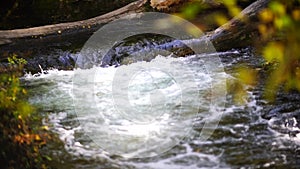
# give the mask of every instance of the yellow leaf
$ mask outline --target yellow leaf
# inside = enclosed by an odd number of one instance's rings
[[[45,130],[49,130],[49,127],[47,126],[42,126],[42,129]]]
[[[34,151],[37,152],[38,152],[38,147],[34,146]]]
[[[241,10],[240,8],[236,6],[233,6],[229,8],[230,15],[234,17],[240,14]]]
[[[267,26],[263,24],[260,24],[258,27],[259,32],[264,35],[265,34],[267,33]]]
[[[36,141],[40,141],[41,139],[39,135],[35,135],[35,139]]]
[[[27,94],[27,91],[24,89],[22,89],[22,93],[25,94]]]
[[[269,23],[273,21],[274,17],[273,12],[269,9],[265,9],[261,11],[259,15],[260,20],[265,23]]]
[[[220,14],[215,14],[217,15],[214,15],[215,20],[218,25],[221,26],[228,22],[228,20],[224,15]]]
[[[221,2],[227,6],[232,6],[236,5],[236,0],[224,0]]]
[[[300,19],[300,11],[298,8],[296,11],[295,9],[292,13],[293,19],[296,19],[294,20],[299,21]]]

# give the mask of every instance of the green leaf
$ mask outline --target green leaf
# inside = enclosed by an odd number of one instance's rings
[[[46,155],[44,156],[48,161],[52,161],[52,158]]]
[[[277,1],[272,1],[269,6],[271,10],[275,13],[280,16],[285,15],[286,11],[285,6],[279,2]]]

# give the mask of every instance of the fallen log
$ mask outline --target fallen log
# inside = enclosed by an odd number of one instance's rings
[[[206,37],[213,43],[214,47],[218,50],[225,50],[233,48],[245,47],[248,46],[253,45],[254,40],[257,40],[258,34],[258,32],[257,27],[259,23],[259,19],[258,16],[260,12],[261,11],[267,7],[270,1],[271,0],[257,0],[250,5],[242,11],[239,15],[232,19],[227,23],[223,25],[215,30],[206,34]]]
[[[121,8],[103,15],[89,19],[81,21],[63,23],[43,26],[22,29],[6,30],[0,30],[0,45],[11,43],[15,40],[22,38],[29,38],[40,39],[51,35],[60,36],[68,34],[75,33],[79,31],[84,31],[88,32],[92,29],[95,30],[104,24],[108,23],[121,17],[123,17],[129,14],[135,13],[142,12],[147,1],[148,0],[139,0],[129,4]]]

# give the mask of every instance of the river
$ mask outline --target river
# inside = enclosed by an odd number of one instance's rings
[[[252,49],[243,49],[224,52],[214,53],[220,57],[225,71],[207,73],[202,59],[208,56],[191,55],[184,58],[178,58],[158,56],[150,62],[138,62],[127,65],[103,67],[94,67],[89,69],[59,70],[46,70],[42,73],[25,75],[21,80],[28,91],[30,103],[36,106],[43,118],[43,124],[49,126],[50,131],[58,135],[63,144],[57,143],[50,143],[44,150],[52,157],[51,166],[55,168],[89,168],[93,169],[104,168],[178,169],[219,168],[300,168],[300,127],[299,106],[300,96],[295,92],[287,94],[281,92],[274,104],[261,99],[263,86],[252,87],[244,85],[247,90],[244,106],[233,102],[233,93],[226,89],[226,87],[231,86],[236,79],[235,66],[243,63],[257,68],[261,66],[262,61],[261,57],[254,55]],[[158,71],[145,69],[133,77],[129,83],[128,94],[129,104],[135,106],[136,114],[129,113],[124,115],[116,108],[118,104],[118,95],[113,90],[114,77],[123,69],[150,67],[158,63],[170,64],[175,66],[178,76],[173,78]],[[225,101],[221,107],[211,107],[212,82],[225,83]],[[208,138],[203,138],[202,132],[206,129],[205,124],[209,121],[217,121],[217,126]],[[180,83],[180,78],[184,81],[191,77],[187,76],[181,71],[188,67],[192,72],[194,88],[187,84]],[[83,75],[93,74],[92,82],[74,78],[79,71]],[[178,103],[178,98],[183,97],[188,104]],[[151,147],[155,147],[155,151],[148,151]],[[198,95],[194,96],[197,89]]]
[[[237,80],[235,69],[237,65],[246,65],[261,70],[264,61],[250,48],[198,55],[190,54],[183,58],[175,58],[170,55],[163,56],[159,55],[137,62],[140,58],[122,58],[126,65],[118,62],[111,62],[112,57],[108,57],[109,62],[104,65],[83,69],[74,69],[74,63],[78,58],[78,50],[87,39],[77,35],[72,38],[80,41],[80,45],[63,40],[45,42],[40,44],[27,42],[8,47],[8,51],[16,53],[20,50],[21,56],[27,57],[28,63],[25,69],[34,73],[28,73],[21,78],[22,84],[27,90],[29,102],[34,105],[51,132],[58,136],[59,140],[50,142],[40,151],[53,159],[48,163],[51,168],[66,169],[80,168],[89,169],[184,169],[217,168],[272,168],[295,169],[300,167],[300,94],[296,91],[287,93],[280,91],[275,102],[268,102],[262,98],[264,80],[267,75],[262,71],[262,83],[255,87],[242,85],[248,92],[244,98],[245,104],[239,105],[233,101],[233,93],[230,89]],[[74,0],[53,2],[52,0],[34,1],[21,1],[15,0],[3,6],[0,28],[5,29],[20,28],[86,19],[105,13],[129,3],[133,0],[115,1],[100,0],[94,1],[82,1]],[[212,56],[220,57],[221,69],[211,72],[207,71],[204,60]],[[138,45],[127,47],[131,50],[142,49],[151,46],[160,49],[168,49],[169,45],[160,46],[156,39],[150,42],[142,40]],[[125,87],[117,81],[127,76],[131,70],[137,70],[135,74],[131,75],[126,86],[126,95],[117,87]],[[6,47],[1,45],[2,54],[6,52]],[[170,49],[179,45],[171,42]],[[172,68],[172,74],[168,74],[167,68]],[[115,51],[123,56],[122,51]],[[113,38],[113,34],[107,38]]]

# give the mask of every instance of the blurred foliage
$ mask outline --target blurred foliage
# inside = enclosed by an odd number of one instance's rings
[[[273,99],[275,95],[277,90],[282,86],[286,91],[295,89],[300,91],[300,36],[299,32],[300,26],[300,0],[292,0],[288,1],[282,0],[274,0],[270,2],[268,9],[263,10],[260,14],[260,19],[261,23],[258,27],[262,37],[262,40],[268,42],[261,50],[266,62],[272,64],[273,66],[269,73],[270,73],[266,86],[266,90],[265,94],[268,99]]]
[[[200,0],[191,0],[191,1],[187,3],[182,7],[181,11],[178,15],[184,18],[189,20],[197,18],[196,16],[200,15],[199,19],[205,20],[205,24],[201,25],[203,30],[207,30],[207,26],[211,25],[220,26],[224,24],[230,20],[232,18],[238,16],[242,9],[250,3],[245,0],[212,0],[208,1]],[[200,17],[202,13],[204,13],[204,17]]]
[[[1,72],[0,81],[0,145],[1,149],[0,156],[0,160],[1,168],[31,168],[46,168],[46,166],[43,162],[43,160],[48,158],[41,155],[39,151],[42,146],[46,144],[46,141],[49,137],[49,135],[41,129],[36,128],[31,124],[35,123],[35,117],[31,115],[34,111],[34,108],[25,101],[26,90],[21,87],[19,78],[22,74],[23,65],[27,62],[23,59],[19,59],[14,55],[8,58],[9,66],[4,72]]]
[[[258,41],[254,45],[259,53],[263,56],[266,62],[265,65],[268,65],[268,77],[266,81],[264,97],[269,100],[273,100],[277,92],[282,87],[287,91],[296,89],[300,92],[300,35],[298,31],[300,30],[300,0],[271,0],[267,8],[261,11],[258,17],[259,21],[259,24],[257,28],[260,36]],[[218,7],[226,9],[226,13],[214,13],[212,19],[219,26],[229,21],[233,17],[240,17],[239,13],[240,13],[242,9],[240,3],[247,3],[247,0],[212,0]],[[181,16],[189,19],[197,16],[202,11],[211,8],[200,0],[194,0],[182,9]],[[257,84],[258,78],[257,71],[247,67],[237,68],[238,77],[241,83],[251,86]],[[234,85],[236,90],[236,97],[241,99],[234,99],[239,102],[240,102],[246,93],[241,84]],[[253,2],[249,0],[249,4]]]

